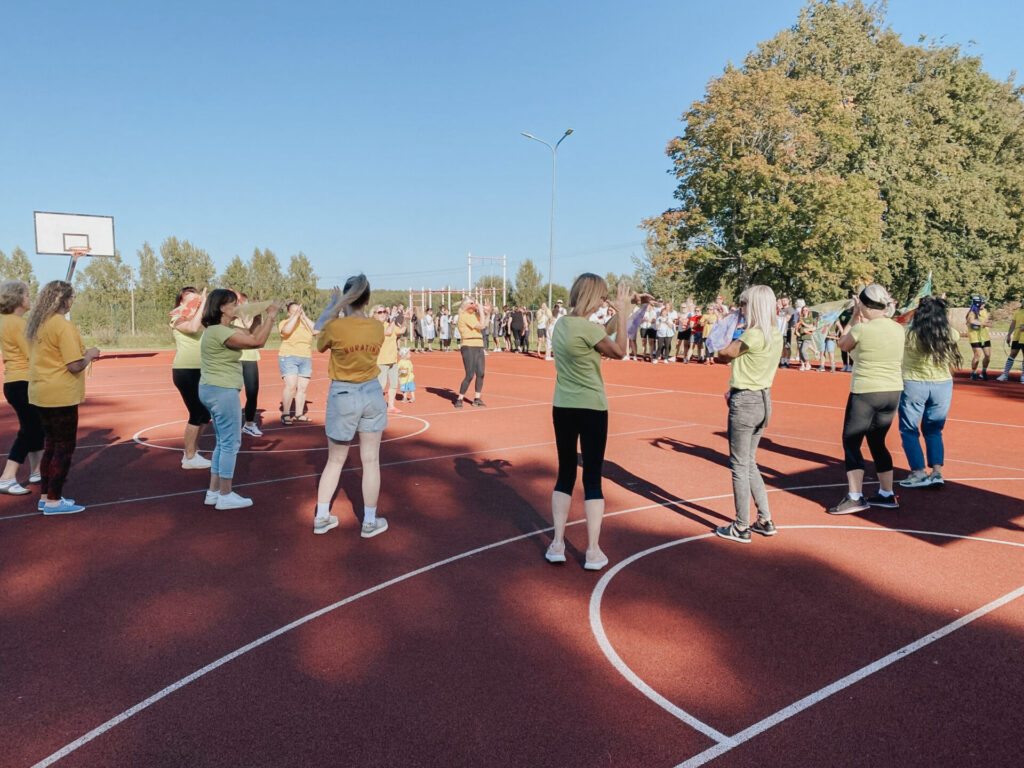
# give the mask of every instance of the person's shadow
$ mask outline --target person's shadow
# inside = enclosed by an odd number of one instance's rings
[[[678,498],[653,483],[634,474],[615,462],[605,459],[603,467],[603,477],[627,490],[637,494],[674,512],[709,528],[718,527],[712,518],[728,523],[733,519],[697,503]]]
[[[458,399],[458,394],[450,388],[429,387],[429,386],[424,389],[429,393],[453,403]]]

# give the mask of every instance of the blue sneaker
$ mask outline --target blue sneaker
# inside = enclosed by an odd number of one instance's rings
[[[57,508],[60,508],[66,506],[76,506],[74,499],[62,498]],[[44,497],[39,500],[38,505],[38,511],[45,511],[47,499]],[[81,508],[74,511],[81,511],[84,507]]]

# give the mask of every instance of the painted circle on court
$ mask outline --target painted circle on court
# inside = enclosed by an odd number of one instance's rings
[[[243,434],[242,446],[255,444],[261,447],[240,449],[238,454],[259,454],[322,451],[327,450],[323,423],[314,422],[306,424],[301,423],[290,425],[271,425],[263,430],[263,437],[253,437]],[[141,429],[132,436],[135,443],[150,448],[183,453],[181,430],[188,420],[181,419],[148,426]],[[390,414],[381,443],[399,441],[417,436],[430,429],[430,422],[423,418],[404,414]],[[200,438],[198,451],[202,453],[210,453],[214,450],[215,438],[212,427],[209,427]],[[296,440],[302,441],[304,445],[293,447],[278,447],[277,442],[293,446]],[[306,413],[325,413],[311,410]],[[169,434],[173,427],[176,434]],[[285,443],[286,435],[292,436]]]
[[[592,592],[589,608],[589,616],[592,632],[602,652],[615,669],[641,693],[667,712],[710,738],[723,744],[731,742],[731,738],[724,735],[670,699],[678,696],[664,695],[625,662],[609,638],[601,615],[602,601],[609,584],[628,567],[649,556],[680,545],[715,538],[715,533],[706,533],[661,544],[639,552],[621,561],[604,573]],[[774,647],[758,635],[757,627],[751,625],[739,637],[722,625],[703,626],[702,640],[696,643],[688,661],[692,670],[717,663],[724,668],[720,674],[727,677],[738,673],[728,667],[730,657],[735,654],[752,657],[767,653],[771,659]],[[672,627],[674,619],[655,623],[654,627],[636,623],[637,617],[627,613],[617,619],[626,627],[635,627],[640,650],[633,653],[641,659],[640,663],[650,669],[659,669],[667,681],[685,678],[687,686],[695,685],[692,677],[669,672],[656,661],[659,655],[657,643],[675,643],[675,652],[685,648],[688,634],[678,632],[678,626],[671,632],[664,631],[666,625]],[[780,531],[815,530],[874,533],[894,533],[923,538],[934,538],[996,544],[1021,548],[1024,544],[977,536],[931,531],[834,525],[794,525],[778,527]],[[979,599],[960,596],[961,604],[941,590],[934,590],[935,599],[927,603],[919,598],[912,604],[903,603],[904,613],[915,613],[910,619],[901,619],[905,625],[936,615],[941,608],[960,616],[977,610]],[[741,613],[743,601],[753,599],[740,584],[735,572],[721,579],[724,591],[733,591],[734,609]],[[648,612],[653,604],[665,606],[668,600],[655,589],[639,596],[634,588],[625,591],[631,601],[643,601]],[[809,556],[804,553],[797,555],[807,557],[813,568],[823,569],[828,567],[829,551],[814,550]],[[992,576],[991,562],[983,559],[962,566],[971,573]],[[810,604],[807,619],[818,631],[837,631],[824,620],[813,621],[817,606]],[[726,557],[743,556],[744,547],[722,541],[722,546],[730,548]],[[891,586],[889,594],[882,594],[882,602],[898,603],[899,587]],[[739,690],[747,695],[750,682],[741,675],[735,680]],[[951,553],[938,548],[930,552],[939,556],[963,557],[961,549]],[[851,577],[844,568],[834,567],[835,579],[849,581]],[[701,613],[696,609],[681,620],[701,624]],[[700,583],[690,583],[681,587],[697,592],[701,589]],[[874,586],[859,583],[859,587],[869,592],[881,592]],[[688,568],[701,569],[704,565],[698,561],[687,562]],[[669,611],[681,609],[679,604],[670,603]],[[763,573],[765,569],[749,568],[755,575]],[[783,556],[790,559],[794,557],[794,553],[788,550]],[[880,571],[875,573],[876,581],[883,577]],[[718,557],[720,553],[710,553],[710,558]],[[664,574],[658,581],[663,586]],[[904,567],[895,562],[893,568]],[[899,645],[885,652],[896,651]],[[843,567],[850,565],[848,561],[843,561]],[[623,606],[629,602],[623,597]],[[661,638],[655,635],[661,629]],[[997,581],[1003,575],[996,574]]]

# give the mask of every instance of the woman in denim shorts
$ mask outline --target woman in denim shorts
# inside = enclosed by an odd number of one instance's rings
[[[330,304],[313,327],[319,332],[316,341],[318,352],[330,351],[329,374],[331,381],[328,396],[325,423],[329,455],[319,482],[313,533],[324,534],[338,525],[338,518],[330,514],[330,502],[337,488],[349,449],[358,433],[361,464],[364,511],[360,535],[366,539],[387,531],[388,521],[376,515],[380,484],[379,452],[382,433],[387,425],[387,406],[378,377],[380,370],[377,362],[384,339],[388,312],[382,305],[372,318],[367,316],[366,308],[370,295],[370,286],[364,274],[348,278],[343,291],[335,286]]]
[[[278,324],[282,340],[278,355],[279,369],[283,380],[282,407],[282,423],[288,425],[297,422],[311,422],[310,418],[304,414],[306,393],[312,373],[312,355],[313,323],[304,312],[302,306],[298,302],[291,301],[286,304],[287,317]],[[294,418],[290,413],[294,401]]]

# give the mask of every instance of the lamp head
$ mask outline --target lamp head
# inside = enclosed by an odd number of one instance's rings
[[[564,136],[567,136],[573,133],[573,129],[570,128],[565,131]]]

